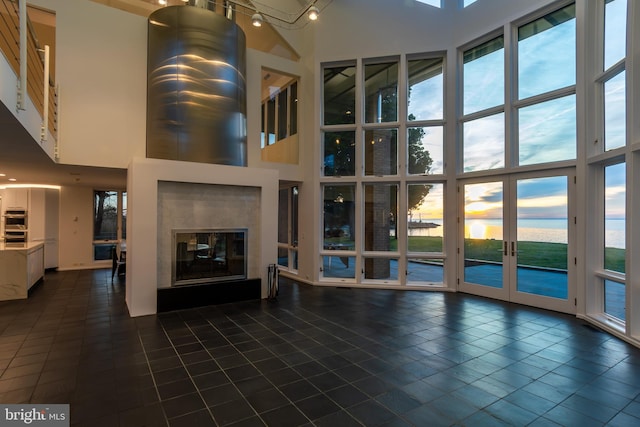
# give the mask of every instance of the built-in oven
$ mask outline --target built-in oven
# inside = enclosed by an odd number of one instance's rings
[[[3,216],[4,218],[4,239],[5,243],[25,243],[27,240],[28,227],[26,210],[18,208],[11,208],[6,210]]]
[[[9,244],[10,243],[25,243],[27,240],[27,230],[6,230],[5,228],[4,239],[5,243]]]

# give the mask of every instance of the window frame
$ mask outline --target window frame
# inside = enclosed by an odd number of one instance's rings
[[[93,189],[93,213],[92,236],[92,258],[94,262],[107,261],[112,261],[111,251],[120,243],[126,240],[126,232],[127,190],[105,190]],[[99,192],[115,193],[116,201],[116,239],[96,239],[96,234],[95,225],[97,208],[96,203],[96,197]],[[103,246],[109,247],[109,253],[101,257],[97,257],[98,253],[98,247]]]
[[[273,72],[292,78],[285,85],[281,86],[278,90],[273,92],[261,102],[261,149],[273,145],[290,137],[298,134],[299,112],[297,106],[298,98],[299,78],[274,71]],[[292,93],[291,88],[295,86],[296,90],[296,99],[292,101]],[[281,103],[283,93],[285,100],[284,106]],[[296,103],[296,108],[292,108],[292,103]],[[285,111],[284,116],[281,112],[282,107]],[[282,123],[283,117],[286,123]],[[291,125],[295,122],[295,126]],[[273,140],[270,139],[273,135]]]

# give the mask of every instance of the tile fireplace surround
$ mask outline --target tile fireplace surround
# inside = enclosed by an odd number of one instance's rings
[[[259,258],[254,255],[252,249],[260,247],[260,217],[261,201],[259,188],[175,182],[158,182],[158,256],[164,260],[171,260],[175,255],[172,241],[174,230],[199,229],[246,229],[248,240],[247,278],[259,277]],[[164,262],[157,265],[158,288],[170,287],[172,283],[171,262]]]

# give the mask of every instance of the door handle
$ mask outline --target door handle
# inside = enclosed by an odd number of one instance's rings
[[[514,256],[515,256],[516,252],[515,247],[515,242],[512,241],[511,244],[511,255]]]
[[[507,256],[508,254],[508,245],[507,241],[502,242],[504,243],[504,253],[503,251],[504,256]]]

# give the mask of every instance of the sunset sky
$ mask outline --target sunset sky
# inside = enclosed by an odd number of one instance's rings
[[[518,165],[525,165],[576,159],[576,105],[575,94],[515,110],[519,124],[517,135],[519,152],[516,161]],[[518,81],[518,100],[575,84],[576,63],[575,54],[565,54],[575,51],[575,18],[519,42]],[[505,167],[505,114],[499,113],[464,123],[462,146],[465,172],[499,169]],[[504,48],[464,64],[464,106],[465,114],[504,104]],[[541,179],[522,181],[517,186],[518,218],[554,217],[559,218],[566,217],[566,179]],[[625,87],[623,74],[604,84],[606,149],[614,148],[625,144]],[[437,120],[443,117],[443,80],[441,75],[412,86],[409,110],[419,120]],[[502,218],[502,201],[504,197],[502,183],[474,184],[468,193],[465,211],[474,218]],[[605,68],[616,63],[624,56],[624,43],[620,43],[620,34],[624,35],[626,2],[614,2],[607,8]],[[623,165],[606,168],[606,217],[611,218],[625,218],[625,169]],[[438,174],[444,171],[443,136],[442,127],[428,127],[422,142],[434,161],[431,173]],[[442,186],[435,186],[423,204],[413,215],[424,218],[442,218]],[[423,1],[429,4],[436,4],[440,1]]]

